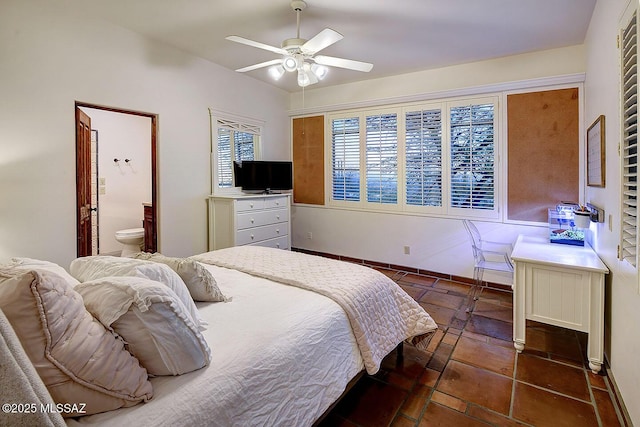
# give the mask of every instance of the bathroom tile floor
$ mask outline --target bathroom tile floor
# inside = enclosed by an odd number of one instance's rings
[[[323,426],[395,426],[399,427],[448,426],[625,426],[610,380],[603,371],[597,376],[589,370],[586,358],[586,334],[539,323],[527,321],[526,350],[517,355],[512,343],[512,293],[488,289],[483,291],[472,315],[465,313],[469,284],[375,267],[393,279],[427,310],[440,327],[430,344],[428,352],[420,352],[408,345],[404,345],[404,356],[400,361],[394,352],[387,356],[376,376],[363,376],[319,425]]]

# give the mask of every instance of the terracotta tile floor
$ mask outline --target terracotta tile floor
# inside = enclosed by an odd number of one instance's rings
[[[481,295],[474,314],[465,313],[468,284],[380,269],[391,277],[431,314],[439,328],[426,353],[405,345],[403,359],[398,361],[394,351],[385,359],[379,373],[373,376],[364,376],[323,420],[320,426],[392,426],[396,427],[449,426],[620,426],[623,419],[617,411],[611,385],[605,374],[595,375],[589,370],[586,360],[586,334],[533,322],[527,322],[527,343],[523,353],[517,354],[512,344],[512,293],[486,289]]]

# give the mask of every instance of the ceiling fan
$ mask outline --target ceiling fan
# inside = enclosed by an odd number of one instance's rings
[[[323,49],[335,43],[343,38],[341,34],[327,27],[309,40],[300,38],[300,14],[307,6],[303,0],[293,0],[290,7],[297,13],[297,37],[284,40],[280,48],[233,35],[226,37],[227,40],[270,51],[282,55],[280,58],[237,69],[236,72],[246,72],[269,66],[269,73],[276,81],[283,76],[285,72],[292,72],[297,71],[297,79],[299,87],[304,87],[316,83],[324,78],[328,71],[327,66],[337,67],[364,72],[369,72],[374,64],[364,62],[315,54]]]

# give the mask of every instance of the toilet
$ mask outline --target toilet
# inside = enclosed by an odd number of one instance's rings
[[[143,243],[144,239],[144,228],[133,228],[129,229],[120,230],[115,233],[115,239],[119,242],[123,244],[123,248],[121,254],[122,257],[126,257],[141,251],[141,247]]]

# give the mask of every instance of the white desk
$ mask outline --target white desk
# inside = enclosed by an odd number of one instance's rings
[[[590,367],[595,374],[599,371],[603,362],[604,340],[604,276],[609,270],[589,245],[577,246],[549,243],[549,238],[525,236],[520,235],[515,245],[512,256],[515,266],[513,291],[514,295],[514,346],[519,353],[525,346],[526,319],[589,333],[587,354]]]

